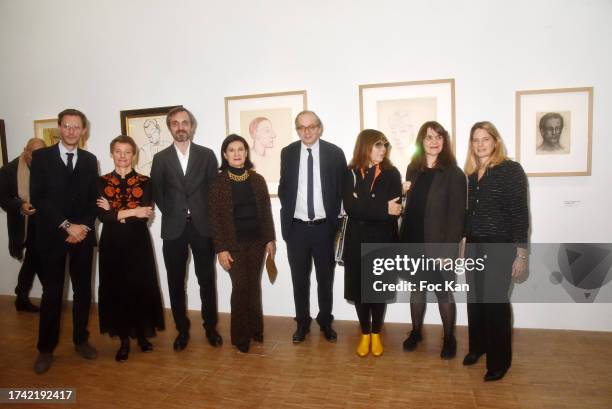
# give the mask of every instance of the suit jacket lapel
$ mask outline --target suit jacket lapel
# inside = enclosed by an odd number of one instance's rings
[[[326,173],[328,160],[327,152],[324,145],[320,139],[319,141],[319,167],[321,188],[324,207],[327,213],[328,208],[326,201],[329,196],[328,187],[329,189],[328,183],[325,183],[324,174]]]
[[[199,155],[198,156],[196,150],[190,143],[190,150],[187,167],[185,175],[186,178],[191,179],[192,174],[193,170],[197,163],[201,159]]]
[[[178,155],[178,153],[176,150],[175,146],[171,145],[171,148],[169,152],[169,165],[173,168],[180,180],[184,182],[184,176],[183,172]]]

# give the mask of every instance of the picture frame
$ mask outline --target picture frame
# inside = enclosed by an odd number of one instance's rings
[[[263,176],[267,183],[269,192],[272,197],[276,197],[280,178],[280,152],[283,147],[299,139],[294,123],[295,118],[299,112],[307,109],[307,90],[291,91],[225,97],[225,113],[226,131],[228,135],[234,133],[243,136],[250,145],[250,158],[259,174]]]
[[[0,152],[1,150],[0,159],[1,160],[0,167],[1,167],[7,164],[8,163],[8,159],[7,144],[6,137],[5,124],[4,120],[0,119]]]
[[[36,138],[43,139],[47,147],[56,144],[60,141],[60,131],[58,125],[58,118],[52,118],[50,119],[46,119],[34,120],[34,135]],[[81,138],[79,142],[79,148],[85,149],[88,136],[86,133],[85,137]]]
[[[516,91],[516,141],[516,160],[520,162],[528,176],[539,177],[574,176],[590,176],[592,163],[592,129],[593,87],[575,87]]]
[[[367,84],[359,85],[360,129],[372,128],[383,132],[387,137],[391,146],[391,154],[390,159],[403,175],[415,151],[415,143],[418,132],[424,122],[434,120],[438,122],[448,131],[451,141],[451,149],[455,152],[456,139],[455,110],[455,82],[453,78],[443,79]]]
[[[133,137],[138,149],[134,159],[134,167],[137,172],[149,177],[154,154],[164,149],[173,143],[173,138],[166,124],[166,116],[169,111],[182,105],[169,106],[124,110],[120,111],[121,134]]]

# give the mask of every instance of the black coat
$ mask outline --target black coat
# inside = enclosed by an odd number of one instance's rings
[[[18,196],[17,177],[18,164],[20,157],[17,158],[3,166],[0,170],[0,206],[7,214],[7,224],[9,244],[9,252],[11,256],[20,260],[23,258],[23,254],[25,231],[25,218],[21,212],[21,207],[23,200]]]
[[[346,159],[342,150],[332,143],[319,139],[320,171],[323,202],[330,234],[334,234],[336,229],[338,216],[340,212],[342,197],[342,183],[346,168]],[[281,167],[278,194],[281,204],[281,222],[282,236],[286,241],[290,235],[292,223],[295,212],[298,187],[300,160],[301,141],[295,141],[281,150]]]
[[[30,181],[31,201],[33,206],[37,209],[36,236],[36,247],[42,252],[64,252],[70,246],[65,241],[67,237],[67,233],[59,227],[64,220],[68,220],[71,224],[82,224],[87,226],[91,229],[84,242],[93,246],[96,244],[95,227],[94,223],[98,213],[98,209],[96,205],[98,177],[98,166],[96,157],[92,153],[78,148],[78,156],[74,170],[71,174],[61,159],[58,144],[34,151],[31,167]]]
[[[345,299],[352,301],[361,302],[361,243],[392,243],[397,241],[398,237],[397,216],[391,216],[388,212],[388,201],[401,196],[401,177],[399,171],[394,167],[384,171],[375,179],[372,189],[366,194],[355,193],[354,180],[359,187],[361,177],[360,171],[346,170],[343,192],[343,200],[344,208],[348,216],[348,222],[345,237],[344,261],[345,271]],[[388,279],[393,282],[393,277]]]
[[[190,211],[192,222],[199,234],[206,237],[211,237],[208,215],[208,191],[218,172],[218,162],[212,150],[191,142],[186,174],[184,176],[174,143],[168,147],[154,155],[150,176],[153,187],[153,193],[154,201],[162,213],[161,237],[165,240],[177,239],[182,233],[187,222],[187,210]]]

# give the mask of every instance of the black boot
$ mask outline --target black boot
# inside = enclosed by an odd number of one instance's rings
[[[31,303],[28,296],[24,294],[19,294],[21,295],[17,295],[17,297],[15,301],[15,306],[17,311],[24,312],[30,312],[35,313],[39,312],[39,307]]]
[[[115,358],[117,362],[122,362],[127,360],[130,349],[130,344],[129,337],[122,337],[121,340],[121,344],[119,349],[116,354]]]

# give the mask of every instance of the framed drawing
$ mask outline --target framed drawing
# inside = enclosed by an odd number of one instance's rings
[[[571,88],[516,91],[516,157],[523,167],[528,176],[591,176],[592,122],[593,88],[588,86],[580,88]]]
[[[294,124],[295,115],[308,108],[306,90],[285,92],[225,97],[225,110],[226,130],[227,134],[235,133],[244,137],[250,144],[251,159],[257,172],[266,179],[271,196],[276,196],[280,175],[280,152],[283,147],[294,141],[299,139]]]
[[[6,140],[5,125],[4,120],[0,120],[0,148],[1,152],[0,159],[0,167],[1,167],[8,163],[8,157]]]
[[[383,132],[387,137],[391,145],[391,160],[403,175],[414,152],[416,138],[421,125],[427,121],[434,120],[440,123],[450,134],[453,153],[455,149],[455,79],[440,79],[438,80],[369,84],[359,86],[360,110],[360,129],[372,128]]]
[[[55,144],[60,141],[60,133],[56,117],[51,119],[34,120],[34,136],[44,140],[46,146],[50,146]],[[79,141],[79,147],[84,149],[86,145],[86,141],[88,137],[88,133],[86,136]]]
[[[172,106],[127,110],[120,111],[121,130],[121,134],[131,136],[136,143],[138,150],[135,161],[135,167],[136,171],[144,175],[149,176],[154,154],[162,150],[172,144],[173,140],[172,136],[166,124],[166,114],[172,109],[181,105]]]

